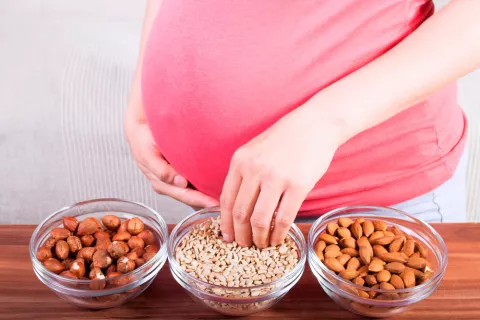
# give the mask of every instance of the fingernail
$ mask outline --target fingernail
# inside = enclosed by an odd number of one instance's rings
[[[174,185],[178,187],[185,188],[188,184],[187,180],[183,177],[179,175],[175,176],[173,181]]]
[[[222,236],[223,234],[223,238],[225,242],[231,243],[233,240],[233,238],[227,234],[223,233]]]

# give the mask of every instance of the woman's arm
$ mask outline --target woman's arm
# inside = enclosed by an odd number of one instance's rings
[[[462,76],[480,67],[480,0],[454,0],[428,20],[402,42],[378,59],[320,92],[301,108],[307,112],[317,115],[316,119],[321,118],[330,124],[336,124],[342,142],[367,129],[382,122]]]
[[[168,163],[158,149],[156,145],[146,119],[143,109],[141,87],[141,73],[145,48],[152,26],[160,8],[161,4],[161,0],[149,0],[147,3],[140,47],[139,56],[131,90],[129,102],[125,116],[124,126],[126,139],[129,143],[132,154],[139,168],[150,182],[154,190],[158,193],[167,195],[188,205],[198,208],[213,206],[218,204],[218,201],[198,191],[188,188],[188,182],[184,177],[177,173],[173,167]]]
[[[227,241],[235,239],[240,245],[247,246],[253,241],[257,246],[263,247],[269,244],[279,244],[285,237],[290,226],[293,222],[302,203],[309,192],[326,171],[338,146],[357,134],[380,123],[453,81],[480,66],[480,0],[455,0],[429,19],[397,46],[379,58],[321,91],[300,107],[288,114],[264,132],[242,147],[234,154],[221,197],[222,216],[221,227]],[[273,232],[269,231],[275,209],[277,212]],[[292,158],[302,162],[297,166]]]

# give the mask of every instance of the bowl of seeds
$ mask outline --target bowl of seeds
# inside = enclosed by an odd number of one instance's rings
[[[446,245],[438,233],[429,225],[401,211],[389,208],[368,206],[353,206],[334,210],[322,216],[312,225],[308,237],[309,264],[313,273],[328,296],[342,307],[354,313],[370,317],[383,317],[394,316],[409,310],[415,304],[431,295],[438,287],[444,275],[448,261]]]
[[[283,298],[286,293],[297,283],[303,273],[307,254],[305,240],[301,231],[296,225],[292,225],[286,239],[282,244],[261,249],[253,245],[249,247],[242,247],[234,242],[224,243],[220,229],[220,207],[213,207],[196,212],[186,218],[177,225],[170,235],[168,246],[168,256],[171,273],[179,284],[189,292],[193,299],[222,314],[236,316],[256,313],[271,307]]]

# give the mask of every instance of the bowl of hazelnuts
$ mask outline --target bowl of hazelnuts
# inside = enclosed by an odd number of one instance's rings
[[[132,299],[144,291],[151,283],[166,261],[167,253],[168,230],[165,221],[156,211],[141,204],[118,199],[98,199],[79,203],[58,210],[45,219],[35,230],[30,241],[30,254],[35,274],[42,282],[62,298],[78,306],[95,309],[114,307]]]

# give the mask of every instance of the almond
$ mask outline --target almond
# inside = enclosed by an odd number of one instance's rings
[[[357,270],[358,272],[360,277],[364,277],[368,275],[368,267],[365,265],[361,267]]]
[[[327,229],[327,233],[333,236],[333,234],[334,236],[336,231],[339,227],[337,223],[328,223],[326,229]]]
[[[412,268],[420,270],[426,267],[427,263],[427,262],[425,259],[417,257],[410,257],[406,263],[407,266]]]
[[[326,233],[322,233],[319,237],[319,239],[323,241],[327,244],[338,244],[337,239],[333,236]]]
[[[352,234],[351,233],[349,229],[344,227],[339,227],[336,231],[338,236],[341,238],[350,238]]]
[[[337,273],[345,270],[344,266],[335,258],[326,258],[324,263],[329,269]]]
[[[390,243],[389,248],[389,252],[399,252],[401,249],[405,240],[406,240],[405,237],[401,236],[401,237],[396,239]]]
[[[63,221],[64,228],[72,232],[75,232],[77,228],[78,224],[78,220],[74,217],[70,216],[66,216],[62,218],[62,223]]]
[[[391,272],[391,273],[398,274],[402,273],[405,269],[405,265],[403,263],[397,262],[391,262],[385,265],[385,269]]]
[[[385,290],[395,290],[395,287],[391,284],[387,282],[384,282],[380,283],[380,289]],[[385,293],[380,296],[384,296],[386,300],[393,299],[398,299],[399,297],[398,293]],[[381,297],[377,297],[378,300]]]
[[[408,257],[412,256],[414,254],[415,246],[415,241],[413,240],[406,240],[402,248],[401,252],[405,253]]]
[[[415,247],[418,252],[419,252],[421,257],[423,258],[427,258],[428,256],[428,252],[417,240],[415,243]]]
[[[407,262],[408,257],[402,252],[393,252],[391,253],[387,253],[382,255],[381,258],[382,259],[386,262],[399,262],[403,263]]]
[[[368,295],[370,294],[362,290],[358,290],[358,294],[360,297],[368,299],[370,296]]]
[[[330,251],[339,251],[341,250],[339,246],[334,244],[330,245],[329,245],[325,247],[324,252],[325,253],[329,252]]]
[[[354,270],[342,270],[338,275],[344,279],[347,280],[351,280],[357,277],[358,275],[358,271]]]
[[[413,252],[415,253],[411,255],[410,258],[414,257],[418,258],[422,258],[421,257],[419,252]]]
[[[377,261],[375,262],[380,263],[381,263],[383,266],[387,263],[381,259],[377,257],[373,257],[372,260],[373,261]]]
[[[358,269],[360,266],[360,262],[357,258],[353,257],[348,261],[346,269],[349,270],[358,270]]]
[[[404,233],[396,226],[392,226],[392,232],[397,236],[404,236]]]
[[[377,281],[381,283],[384,282],[389,282],[391,277],[391,273],[389,271],[385,270],[380,270],[382,271],[379,271],[376,277],[377,277]]]
[[[355,249],[356,247],[356,243],[355,239],[350,237],[351,238],[344,238],[339,240],[339,245],[343,248],[350,248]]]
[[[371,259],[373,256],[373,252],[371,247],[367,246],[361,246],[359,249],[359,254],[360,260],[363,264],[367,265],[370,263]]]
[[[370,242],[374,245],[388,245],[395,240],[395,236],[383,236],[385,237],[378,238]]]
[[[405,288],[411,288],[415,286],[415,276],[412,270],[408,269],[407,269],[402,273],[401,277],[403,281]]]
[[[344,267],[346,263],[347,264],[351,258],[351,256],[347,254],[341,254],[341,255],[337,257],[337,259]]]
[[[339,226],[347,228],[351,225],[353,224],[353,220],[350,220],[352,219],[341,217],[343,218],[339,218],[338,222]]]
[[[362,237],[363,233],[362,227],[358,220],[353,224],[352,224],[351,228],[350,228],[352,236],[357,239],[361,239],[359,238]]]
[[[396,289],[404,289],[405,287],[403,281],[399,275],[393,274],[390,279],[390,284],[392,284],[395,288]]]
[[[351,256],[352,257],[357,257],[359,254],[358,250],[351,248],[345,248],[340,251],[344,254],[347,254]]]
[[[358,276],[352,280],[353,283],[360,286],[364,286],[365,282],[365,281],[362,277],[358,277]],[[367,296],[368,298],[368,293]]]
[[[374,226],[375,231],[383,231],[387,230],[387,226],[385,222],[380,220],[374,220],[372,222]]]
[[[369,240],[372,244],[374,240],[385,236],[383,231],[376,231],[369,237]]]
[[[386,230],[385,232],[384,230],[384,235],[387,236],[392,237],[396,237],[396,236],[393,232]]]
[[[363,233],[364,235],[368,237],[374,233],[374,226],[372,222],[368,220],[367,220],[362,223]]]
[[[424,273],[422,271],[408,267],[405,267],[405,271],[406,270],[408,269],[412,271],[415,277],[415,278],[420,279],[423,277],[424,277]]]
[[[50,233],[52,237],[56,241],[60,240],[64,240],[68,238],[71,234],[72,233],[68,230],[64,228],[53,228]]]
[[[380,257],[389,252],[382,246],[380,245],[374,245],[373,247],[373,251],[375,256],[380,258]]]
[[[378,261],[372,261],[368,266],[368,271],[373,272],[379,272],[385,269],[382,263]]]
[[[334,250],[330,250],[330,251],[324,253],[324,257],[325,259],[328,258],[336,258],[342,255],[341,251]]]
[[[365,281],[367,285],[372,286],[376,285],[378,283],[376,277],[373,275],[368,275],[365,277]]]
[[[324,241],[320,240],[321,241],[318,241],[315,247],[315,250],[316,254],[322,262],[324,259],[323,252],[324,248],[325,250],[326,244]]]
[[[395,290],[395,287],[389,283],[385,282],[381,283],[380,284],[380,289],[385,290]],[[377,279],[378,281],[378,276]]]
[[[370,242],[368,238],[364,236],[360,237],[357,241],[357,243],[358,247],[363,246],[371,246]]]
[[[376,284],[371,287],[373,289],[375,289],[368,292],[370,298],[373,299],[377,297],[378,293],[377,291],[373,291],[379,289],[379,284]]]

